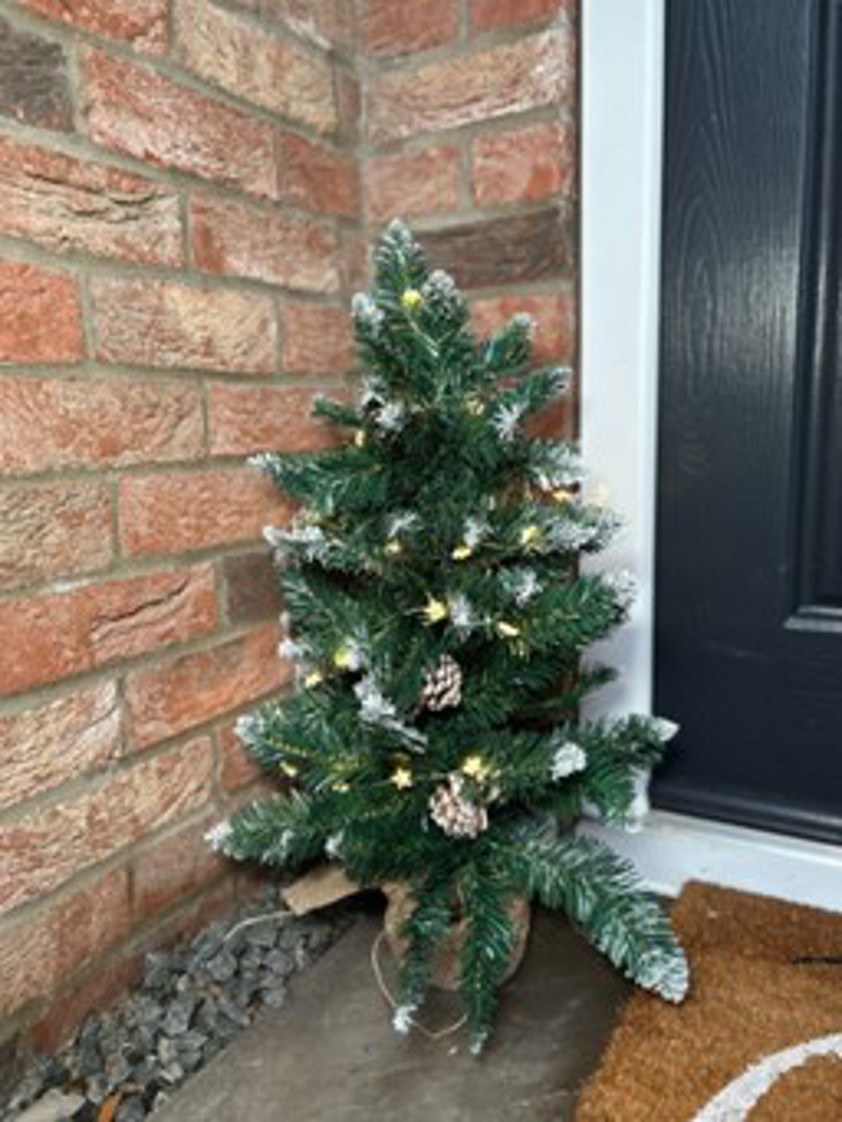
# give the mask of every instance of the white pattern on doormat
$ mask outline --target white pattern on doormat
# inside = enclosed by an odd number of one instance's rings
[[[801,1065],[814,1056],[834,1054],[842,1058],[842,1032],[814,1039],[766,1056],[732,1081],[693,1118],[692,1122],[743,1122],[749,1111],[775,1082],[790,1070]]]

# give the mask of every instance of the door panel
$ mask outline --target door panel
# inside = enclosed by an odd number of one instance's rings
[[[652,784],[656,806],[842,842],[842,379],[839,375],[839,259],[842,165],[839,65],[842,60],[840,0],[668,0],[656,594],[656,711],[681,722],[676,748]]]

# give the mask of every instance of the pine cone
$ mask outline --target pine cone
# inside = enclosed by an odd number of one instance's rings
[[[457,662],[450,655],[444,654],[435,668],[428,674],[421,692],[421,705],[432,711],[439,711],[449,707],[457,707],[461,702],[462,671]]]
[[[449,837],[474,839],[488,828],[488,816],[485,807],[476,805],[462,795],[463,779],[458,773],[452,773],[448,776],[447,783],[439,786],[430,798],[429,805],[432,819]]]

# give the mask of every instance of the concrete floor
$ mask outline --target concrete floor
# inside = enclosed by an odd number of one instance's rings
[[[381,924],[378,915],[365,915],[314,968],[295,979],[285,1008],[267,1013],[155,1114],[156,1122],[400,1122],[561,1122],[571,1119],[578,1089],[596,1064],[620,1004],[630,987],[556,915],[537,913],[526,958],[518,974],[503,988],[496,1032],[481,1059],[471,1057],[463,1031],[433,1042],[416,1033],[405,1039],[391,1030],[389,1013],[372,975],[370,951]],[[453,995],[437,993],[425,1008],[422,1021],[430,1027],[441,1027],[458,1019],[459,1010]],[[387,981],[394,978],[387,948],[381,951]]]

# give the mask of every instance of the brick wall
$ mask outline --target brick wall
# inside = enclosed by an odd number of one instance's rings
[[[478,325],[490,330],[518,309],[536,314],[539,359],[571,361],[575,350],[576,45],[574,0],[359,0],[251,0],[0,0],[0,959],[0,1073],[5,1039],[52,1045],[94,1004],[106,1002],[130,982],[142,951],[226,908],[251,882],[223,867],[202,841],[205,830],[248,792],[257,777],[231,734],[235,715],[286,684],[286,668],[275,658],[277,606],[260,530],[288,513],[282,499],[242,462],[254,449],[311,447],[322,438],[307,415],[316,389],[340,389],[351,363],[346,299],[364,281],[364,243],[394,214],[411,219],[433,259],[469,290]],[[551,423],[571,428],[569,409]]]
[[[202,836],[256,778],[230,731],[236,713],[283,685],[287,671],[275,656],[277,607],[260,529],[286,515],[285,504],[242,459],[258,448],[307,448],[317,437],[308,413],[315,390],[340,386],[350,365],[347,297],[360,281],[359,93],[350,4],[335,0],[18,0],[0,7],[0,1044],[27,1030],[35,1044],[50,1044],[67,1032],[90,1004],[105,1001],[130,981],[141,951],[229,906],[244,884],[210,854]]]
[[[411,219],[433,263],[450,271],[470,295],[477,326],[485,332],[497,328],[516,311],[530,312],[537,318],[536,359],[574,363],[576,342],[577,146],[577,0],[431,0],[413,5],[387,0],[367,0],[361,13],[360,39],[365,52],[364,207],[370,236],[395,213]],[[544,422],[557,432],[573,430],[575,411],[567,404]]]

